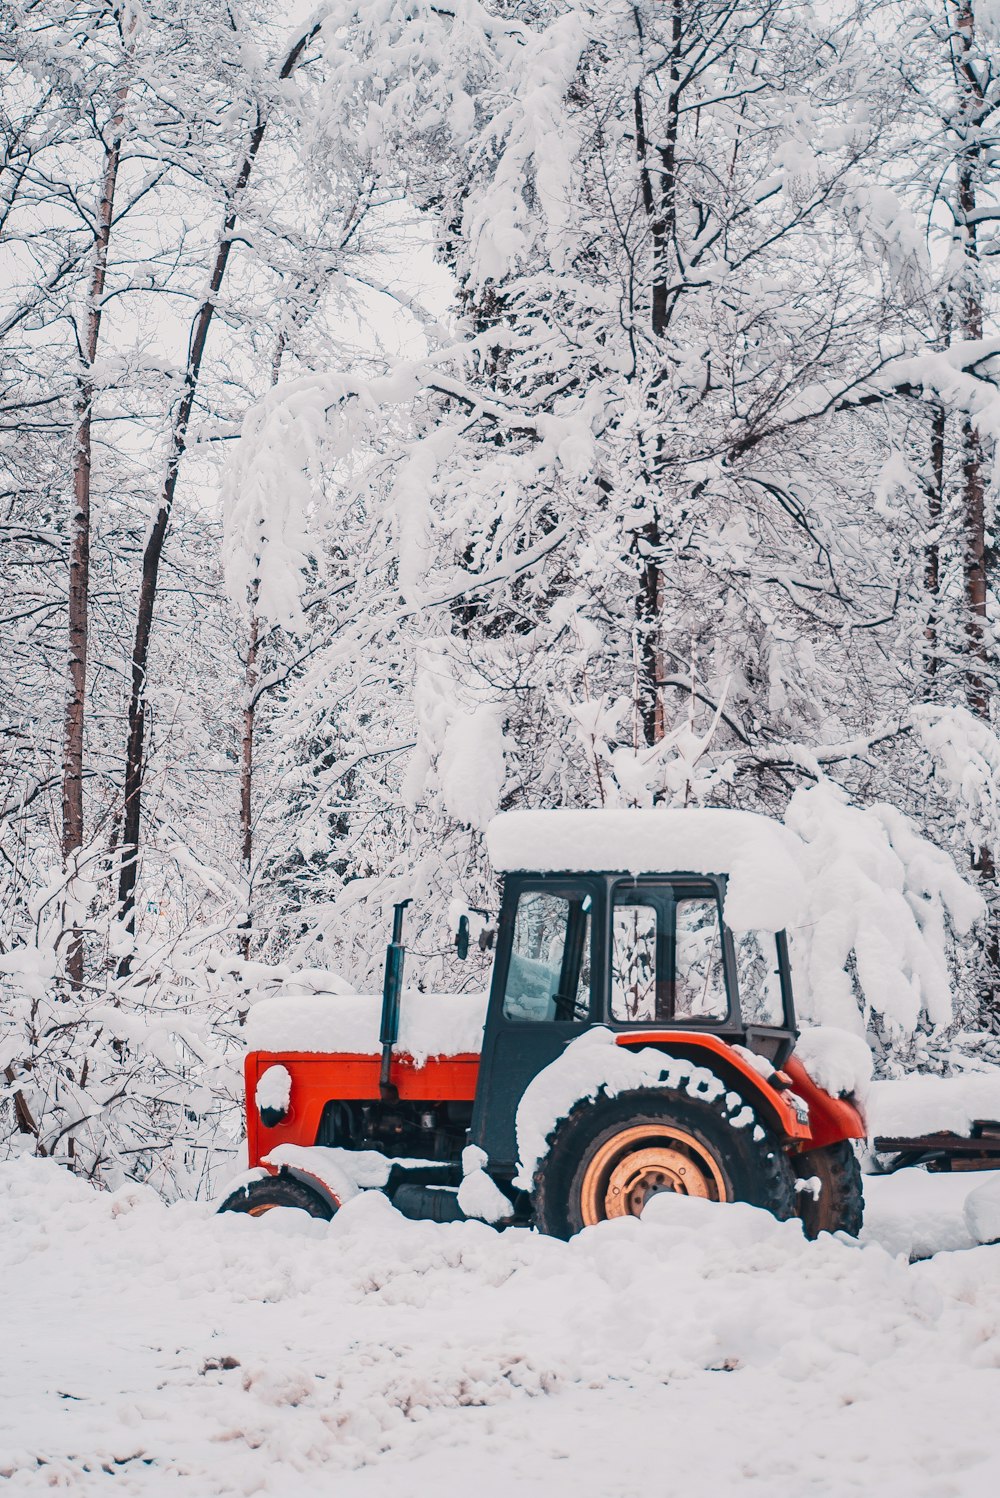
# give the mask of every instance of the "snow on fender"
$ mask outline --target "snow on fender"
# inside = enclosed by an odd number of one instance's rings
[[[835,1026],[803,1026],[796,1041],[794,1053],[814,1083],[834,1097],[853,1097],[862,1108],[870,1093],[873,1065],[872,1051],[863,1037]]]
[[[570,1043],[560,1057],[537,1074],[524,1092],[516,1114],[518,1166],[513,1185],[531,1191],[537,1166],[548,1152],[548,1139],[559,1122],[568,1116],[578,1102],[595,1099],[601,1091],[610,1099],[623,1092],[646,1088],[668,1088],[685,1091],[693,1098],[713,1101],[724,1095],[733,1128],[753,1126],[755,1138],[763,1136],[752,1109],[738,1093],[727,1090],[726,1084],[712,1071],[689,1060],[674,1057],[650,1046],[636,1051],[617,1045],[615,1033],[605,1027],[595,1027]]]
[[[293,1176],[311,1186],[338,1208],[359,1194],[359,1187],[344,1171],[338,1151],[322,1146],[298,1146],[291,1144],[282,1144],[271,1151],[264,1159],[264,1164],[286,1170]]]

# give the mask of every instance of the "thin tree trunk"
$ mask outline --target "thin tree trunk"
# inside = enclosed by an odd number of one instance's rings
[[[985,672],[988,659],[986,640],[987,576],[986,564],[984,459],[979,431],[972,420],[964,420],[962,426],[962,483],[965,544],[964,548],[967,650],[969,661],[967,676],[967,700],[970,711],[988,722],[990,694]]]
[[[245,699],[241,748],[240,804],[241,856],[243,879],[246,891],[246,911],[239,933],[239,952],[245,961],[249,959],[253,920],[252,911],[252,870],[253,848],[252,797],[255,730],[258,641],[259,637],[259,621],[256,613],[257,587],[255,583],[251,594],[249,627],[245,677]]]
[[[81,350],[82,367],[75,406],[76,423],[73,454],[73,505],[68,600],[68,690],[65,716],[62,779],[62,855],[67,875],[73,875],[73,862],[84,842],[83,780],[89,613],[92,449],[91,429],[94,397],[93,369],[99,345],[102,311],[128,85],[119,89],[105,153],[100,198],[98,207],[85,334]],[[71,984],[81,988],[84,976],[84,945],[81,930],[72,930],[65,963]]]
[[[956,220],[961,234],[962,276],[958,291],[960,327],[963,339],[980,340],[983,333],[983,299],[976,217],[978,180],[981,162],[979,138],[984,102],[983,90],[975,66],[975,15],[972,0],[957,0],[953,52],[960,107],[957,127],[961,133],[956,200]],[[990,713],[987,636],[988,555],[986,535],[984,454],[978,424],[968,416],[961,426],[961,453],[964,580],[965,584],[966,698],[970,711],[988,722]],[[993,847],[983,844],[973,853],[972,866],[984,883],[996,885],[996,865]],[[987,949],[995,970],[1000,964],[1000,935],[995,908],[991,913]],[[995,891],[991,891],[991,903],[995,904]]]
[[[676,179],[679,124],[679,64],[682,34],[680,0],[672,0],[672,40],[665,131],[662,143],[654,149],[658,159],[655,169],[651,166],[652,145],[647,132],[641,83],[636,85],[633,96],[635,137],[642,201],[651,236],[651,330],[655,338],[662,338],[668,329],[672,308],[669,298],[671,249],[676,233]],[[637,668],[639,717],[645,742],[649,747],[659,742],[666,732],[662,682],[664,676],[661,637],[664,589],[660,516],[655,509],[652,517],[636,535],[635,550],[640,563],[635,608],[639,644]],[[665,454],[662,436],[656,437],[649,489],[656,494],[664,466]],[[656,381],[650,395],[655,400]]]
[[[927,597],[927,620],[924,632],[925,638],[924,664],[925,678],[925,699],[931,700],[939,668],[939,601],[941,574],[940,536],[944,510],[944,465],[946,426],[946,413],[943,406],[936,406],[932,415],[930,438],[930,472],[926,488],[928,507],[928,540],[925,547],[924,566],[924,584]]]
[[[141,823],[141,800],[145,768],[146,695],[149,652],[160,565],[173,506],[181,462],[186,450],[189,424],[217,299],[227,270],[242,195],[248,183],[267,128],[267,117],[258,112],[229,200],[210,275],[206,298],[194,317],[181,399],[174,418],[164,483],[157,512],[143,552],[132,662],[122,819],[121,858],[118,895],[119,919],[129,934],[135,933],[135,902]],[[280,70],[278,79],[285,80],[290,76],[319,26],[315,26],[293,46]],[[126,955],[119,968],[125,974],[131,965]]]
[[[974,67],[975,21],[972,0],[960,0],[955,9],[955,72],[960,104],[958,127],[961,139],[956,197],[956,220],[961,237],[962,265],[958,296],[961,337],[970,340],[981,340],[983,329],[983,306],[976,217],[978,177],[981,151],[977,139],[983,102],[982,88]],[[984,671],[987,661],[986,634],[987,589],[984,456],[978,425],[970,416],[961,425],[962,512],[963,516],[966,620],[965,630],[968,661],[966,694],[969,709],[984,720],[989,717],[989,693]]]
[[[259,619],[256,613],[259,585],[255,579],[250,591],[247,657],[245,671],[245,700],[241,741],[240,816],[242,876],[246,892],[246,909],[239,936],[239,952],[245,961],[249,960],[253,925],[253,837],[252,802],[258,671]],[[277,385],[288,339],[283,330],[277,340],[271,368],[271,388]]]

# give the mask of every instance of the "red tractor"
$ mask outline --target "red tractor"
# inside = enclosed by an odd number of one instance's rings
[[[566,1237],[605,1218],[639,1214],[649,1197],[661,1191],[759,1205],[780,1217],[801,1216],[807,1233],[860,1230],[863,1206],[860,1173],[851,1141],[866,1135],[854,1098],[833,1096],[816,1085],[793,1052],[797,1038],[786,936],[777,923],[783,905],[793,916],[802,881],[788,833],[769,819],[728,811],[573,812],[505,813],[488,832],[493,863],[505,875],[489,998],[402,993],[402,904],[396,908],[381,1000],[345,993],[265,1000],[251,1011],[245,1072],[250,1177],[227,1197],[221,1209],[255,1214],[290,1205],[327,1219],[359,1188],[381,1188],[404,1215],[449,1221],[474,1216]],[[457,941],[460,957],[468,954],[469,926],[463,917]]]

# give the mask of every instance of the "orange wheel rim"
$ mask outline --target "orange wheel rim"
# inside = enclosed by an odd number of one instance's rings
[[[650,1197],[663,1191],[722,1202],[728,1201],[728,1191],[720,1166],[708,1147],[689,1134],[671,1125],[637,1125],[615,1134],[598,1148],[586,1168],[581,1189],[581,1215],[586,1226],[611,1218],[639,1215]]]
[[[274,1209],[276,1204],[271,1203],[259,1204],[248,1209],[248,1215],[255,1217],[260,1217],[266,1213]]]

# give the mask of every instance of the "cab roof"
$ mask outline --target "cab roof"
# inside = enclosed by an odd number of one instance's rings
[[[633,875],[683,873],[727,875],[725,918],[732,930],[779,930],[795,927],[803,918],[805,887],[802,841],[778,820],[740,809],[669,809],[519,810],[497,815],[487,829],[487,846],[493,867],[499,872],[554,873],[621,873]]]

